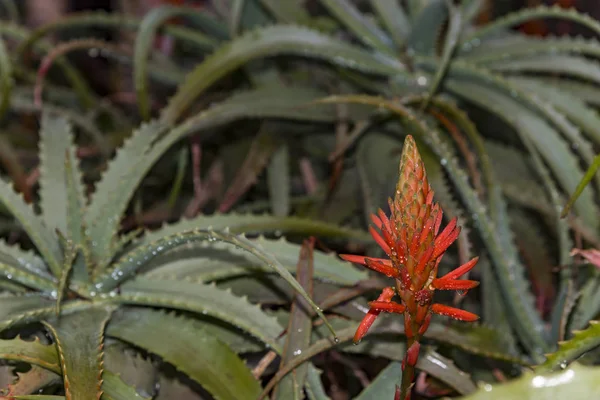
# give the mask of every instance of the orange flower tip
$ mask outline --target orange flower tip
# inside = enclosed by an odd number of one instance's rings
[[[339,257],[346,261],[363,265],[366,265],[366,257],[362,256],[344,254],[340,254]]]
[[[454,319],[463,321],[468,322],[473,322],[478,320],[480,318],[475,314],[467,311],[444,305],[440,304],[433,304],[431,307],[431,311],[436,314],[450,317]]]

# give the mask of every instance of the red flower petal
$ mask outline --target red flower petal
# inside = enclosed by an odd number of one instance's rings
[[[471,280],[459,280],[440,278],[433,280],[432,285],[435,289],[442,290],[468,290],[477,287],[479,284],[479,282]]]
[[[390,265],[386,263],[379,261],[379,259],[366,258],[366,266],[371,269],[375,271],[383,274],[388,277],[395,278],[399,277],[399,271]]]
[[[384,251],[387,255],[391,255],[391,250],[389,246],[386,242],[376,230],[371,226],[370,225],[369,230],[369,231],[374,239],[377,243]]]
[[[389,301],[390,302],[378,301],[373,301],[369,303],[370,308],[377,311],[382,312],[394,313],[403,314],[406,309],[404,305],[397,303]]]
[[[455,269],[452,271],[441,277],[438,279],[456,279],[460,277],[468,272],[475,266],[478,261],[479,257],[476,257],[471,260]]]
[[[431,311],[437,314],[451,317],[451,318],[463,321],[472,322],[477,320],[480,318],[475,314],[471,313],[467,311],[444,305],[440,304],[433,304],[431,307]]]
[[[375,321],[380,312],[375,310],[371,309],[365,316],[358,327],[353,339],[354,343],[358,343],[365,336],[367,332]],[[391,300],[395,293],[394,288],[388,287],[384,288],[382,292],[378,298],[378,301],[387,302]]]
[[[345,260],[350,262],[359,264],[367,266],[366,265],[366,257],[364,256],[353,255],[345,254],[340,254],[339,257]]]
[[[381,217],[375,214],[371,214],[371,220],[379,230],[380,229],[382,228],[382,222]]]
[[[457,239],[460,232],[460,227],[456,227],[457,219],[454,217],[442,232],[435,240],[435,251],[432,258],[437,258],[444,253],[453,242]]]

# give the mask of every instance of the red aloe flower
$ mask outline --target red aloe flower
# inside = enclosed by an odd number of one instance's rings
[[[433,202],[433,191],[428,182],[424,166],[413,138],[407,135],[403,148],[400,165],[398,182],[394,199],[388,200],[391,213],[389,218],[381,209],[371,217],[375,227],[370,227],[370,233],[390,259],[383,259],[351,255],[339,255],[345,260],[363,265],[375,271],[395,279],[395,289],[391,287],[385,288],[377,300],[370,303],[370,309],[357,329],[354,339],[355,343],[361,340],[381,312],[403,314],[408,349],[402,364],[403,373],[402,388],[397,388],[396,399],[410,400],[410,388],[419,353],[421,338],[429,326],[432,313],[448,316],[463,321],[476,321],[478,316],[467,311],[440,304],[433,304],[433,294],[435,290],[459,290],[464,293],[480,284],[475,281],[457,279],[473,268],[477,262],[478,258],[473,259],[442,277],[437,278],[438,265],[444,253],[457,238],[461,230],[455,217],[439,234],[443,214],[439,204]],[[400,299],[399,303],[391,300],[397,292]]]

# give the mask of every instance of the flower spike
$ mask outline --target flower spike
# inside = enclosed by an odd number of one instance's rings
[[[478,315],[452,307],[433,303],[433,294],[435,290],[459,290],[463,292],[476,287],[479,283],[475,281],[458,279],[472,269],[478,261],[477,257],[439,278],[436,276],[439,263],[444,254],[460,234],[460,229],[454,217],[440,233],[443,217],[440,205],[434,202],[434,193],[428,182],[425,167],[413,138],[407,135],[403,148],[399,170],[399,177],[394,198],[389,200],[390,216],[380,209],[370,217],[374,225],[369,230],[376,243],[383,249],[389,259],[385,259],[348,255],[340,255],[344,260],[356,263],[395,279],[396,291],[392,288],[385,288],[376,301],[371,302],[369,311],[360,324],[354,336],[355,343],[361,340],[381,312],[403,314],[407,349],[402,365],[402,385],[396,389],[395,399],[410,400],[410,392],[420,349],[420,341],[429,326],[432,314],[447,316],[458,320],[471,322],[478,320]],[[391,301],[397,292],[400,302]]]

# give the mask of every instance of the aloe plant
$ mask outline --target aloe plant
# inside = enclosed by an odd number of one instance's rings
[[[304,235],[326,238],[335,251],[380,257],[364,229],[394,187],[403,138],[414,135],[436,197],[446,216],[464,227],[439,269],[481,256],[473,273],[484,289],[453,300],[482,318],[482,325],[445,325],[434,317],[422,340],[414,393],[436,396],[458,393],[476,398],[524,391],[531,382],[546,382],[557,369],[572,397],[594,389],[593,371],[568,364],[575,359],[587,365],[597,362],[600,275],[595,267],[581,266],[573,249],[598,248],[598,145],[598,41],[568,37],[531,38],[510,28],[540,18],[568,20],[600,33],[598,22],[573,10],[544,7],[521,10],[480,27],[473,22],[483,1],[319,0],[316,12],[295,1],[248,0],[235,2],[215,1],[203,8],[159,6],[142,18],[93,12],[70,15],[32,31],[16,23],[0,24],[0,115],[42,114],[39,202],[10,148],[31,149],[31,141],[8,135],[0,158],[26,202],[5,181],[0,192],[3,217],[14,216],[21,227],[6,223],[2,230],[26,232],[35,252],[1,242],[4,338],[0,355],[11,362],[27,361],[31,372],[19,373],[9,389],[25,396],[40,388],[60,387],[59,396],[118,398],[152,397],[163,398],[196,397],[184,383],[170,380],[160,369],[166,362],[199,384],[215,398],[256,398],[272,392],[273,398],[328,398],[320,369],[334,379],[326,352],[355,372],[355,357],[383,357],[393,362],[368,386],[363,376],[347,389],[361,399],[382,397],[398,384],[399,363],[411,353],[393,338],[405,334],[402,325],[382,314],[359,345],[349,345],[369,306],[386,284],[334,256],[314,250],[316,243],[294,244]],[[129,134],[138,123],[136,114],[99,98],[68,54],[83,49],[131,66],[139,117],[146,122]],[[134,32],[133,53],[96,38],[66,40],[53,46],[47,35],[66,29],[96,26]],[[149,232],[130,229],[147,208],[167,209],[171,221],[183,214],[180,204],[190,198],[189,215],[216,209],[235,212],[184,218]],[[79,165],[69,124],[82,133],[77,142],[90,145],[104,156],[117,149],[105,172]],[[337,344],[309,304],[308,297],[325,309],[341,343]],[[168,58],[151,47],[156,36],[170,36],[177,44]],[[489,384],[522,372],[522,367],[538,369],[505,386]],[[192,352],[207,355],[208,367],[185,359]],[[559,219],[568,195],[574,194],[570,215]],[[141,357],[137,348],[162,358],[163,364]],[[22,133],[21,121],[13,118],[9,131]],[[13,0],[8,0],[11,21],[18,22]],[[81,176],[88,182],[98,180],[91,196]],[[224,382],[224,370],[235,377],[235,385]],[[538,386],[526,392],[538,397],[546,390]],[[174,96],[167,100],[162,88],[174,88]],[[194,194],[186,185],[193,170]],[[186,17],[186,24],[173,23],[172,17]],[[273,215],[242,212],[273,210]],[[26,54],[42,60],[38,68]],[[210,187],[223,180],[228,189]],[[189,148],[182,139],[194,136]],[[295,237],[275,240],[281,233]],[[165,201],[164,186],[172,186]]]
[[[104,369],[103,354],[105,335],[142,348],[159,355],[206,388],[216,396],[224,398],[241,398],[260,391],[260,386],[240,357],[206,327],[211,324],[159,311],[155,307],[187,311],[231,324],[277,351],[282,348],[278,337],[284,329],[277,320],[246,300],[211,284],[210,269],[222,278],[240,273],[240,268],[260,269],[262,264],[273,268],[299,292],[318,315],[324,316],[290,273],[274,256],[297,258],[297,245],[264,239],[250,240],[232,233],[245,224],[248,231],[269,230],[269,223],[280,229],[285,218],[274,221],[272,217],[243,216],[203,217],[164,227],[139,238],[139,232],[120,234],[114,219],[120,220],[119,203],[128,202],[123,184],[131,184],[132,175],[139,175],[148,156],[144,151],[133,153],[136,142],[151,143],[153,134],[161,133],[160,124],[146,125],[118,152],[90,200],[86,198],[70,125],[64,117],[43,113],[40,132],[40,191],[39,214],[13,190],[10,183],[3,181],[0,191],[1,202],[23,226],[37,250],[37,254],[2,241],[1,281],[3,285],[1,329],[10,333],[13,338],[0,341],[3,359],[27,362],[62,376],[66,398],[99,398],[103,393],[109,398],[140,398],[135,390],[123,383],[114,372]],[[347,280],[346,284],[356,281],[364,275],[332,257],[317,258],[314,274],[334,281]],[[25,340],[17,335],[23,327],[40,321],[52,338],[51,343]],[[166,255],[175,248],[204,241],[206,245],[186,255]],[[192,349],[198,354],[204,354],[212,361],[202,368],[187,356]],[[215,247],[215,241],[229,243],[259,259],[258,263],[230,248]],[[307,221],[287,219],[301,231],[318,227]],[[234,383],[221,379],[225,370],[234,375]],[[212,265],[201,273],[202,259]],[[191,258],[196,260],[193,269],[185,260]],[[186,342],[186,350],[175,348]],[[8,395],[25,394],[11,390]],[[209,351],[214,352],[215,358],[207,356]]]

